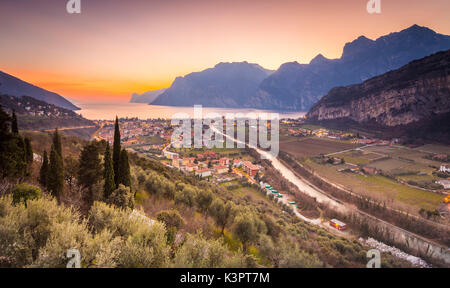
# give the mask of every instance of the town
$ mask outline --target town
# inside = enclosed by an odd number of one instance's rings
[[[262,167],[251,157],[242,152],[230,153],[233,149],[220,148],[210,149],[205,148],[199,149],[177,149],[173,147],[172,136],[176,128],[168,119],[152,119],[122,118],[120,122],[122,137],[122,144],[129,150],[159,161],[169,167],[178,169],[188,174],[192,174],[201,178],[206,178],[217,183],[232,181],[237,178],[247,178],[250,183],[257,183],[264,174]],[[394,138],[389,140],[375,138],[357,133],[333,130],[317,126],[306,125],[304,117],[297,119],[280,119],[281,147],[289,152],[289,146],[284,147],[285,137],[289,139],[308,139],[314,142],[317,149],[325,142],[338,152],[320,154],[310,159],[319,164],[328,164],[335,165],[338,171],[344,173],[354,173],[362,175],[370,175],[385,174],[378,165],[371,166],[366,161],[362,161],[353,155],[372,153],[374,157],[370,162],[375,161],[385,160],[386,156],[375,151],[377,147],[388,147],[395,148],[399,140]],[[449,172],[448,155],[444,153],[440,153],[429,156],[431,161],[439,161],[443,164],[434,168],[433,174],[443,177],[434,177],[432,182],[425,184],[398,177],[394,179],[403,184],[433,191],[440,190],[445,196],[450,188],[450,180],[446,179]],[[94,123],[101,128],[93,135],[97,139],[113,143],[114,127],[114,120],[98,120]],[[270,121],[266,126],[270,128]],[[381,155],[377,159],[375,155]],[[338,149],[342,143],[342,148]],[[315,151],[311,151],[312,156]]]

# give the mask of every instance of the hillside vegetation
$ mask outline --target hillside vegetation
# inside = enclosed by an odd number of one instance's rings
[[[258,187],[243,183],[231,186],[240,190],[215,185],[167,167],[156,161],[142,158],[135,154],[130,154],[120,147],[120,133],[116,119],[116,135],[112,150],[106,142],[86,141],[77,142],[75,138],[66,138],[57,131],[48,137],[49,141],[40,140],[35,152],[41,159],[32,163],[27,175],[14,175],[4,166],[0,188],[0,267],[65,267],[67,250],[75,248],[81,252],[83,267],[364,267],[367,261],[366,254],[368,248],[357,242],[338,237],[323,229],[309,225],[291,214],[291,210],[272,201]],[[388,255],[383,255],[383,267],[404,267],[409,265]],[[5,135],[12,135],[10,129],[16,121],[3,113],[4,117],[3,126]]]

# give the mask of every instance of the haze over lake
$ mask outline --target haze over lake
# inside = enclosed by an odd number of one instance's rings
[[[114,119],[116,115],[120,118],[132,118],[136,117],[140,119],[159,118],[164,118],[171,119],[175,113],[186,113],[192,117],[193,117],[194,111],[193,107],[183,107],[161,106],[137,103],[121,102],[76,102],[76,105],[81,108],[77,113],[90,120],[103,120]],[[218,113],[220,115],[224,115],[227,113],[244,113],[244,114],[252,112],[257,113],[279,113],[280,118],[297,118],[302,117],[306,114],[303,112],[299,112],[273,111],[253,109],[241,109],[219,108],[203,107],[203,115],[212,112]]]

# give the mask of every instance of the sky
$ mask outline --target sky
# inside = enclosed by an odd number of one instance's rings
[[[128,100],[133,92],[142,93],[150,90],[169,87],[175,77],[206,69],[220,62],[235,62],[246,61],[259,64],[268,69],[276,69],[285,62],[307,63],[319,53],[328,58],[340,58],[344,44],[362,35],[372,39],[407,28],[415,24],[428,27],[439,33],[450,35],[450,0],[381,0],[381,14],[369,14],[366,9],[367,0],[197,0],[81,0],[81,14],[69,14],[66,10],[67,0],[0,0],[0,70],[76,101]]]

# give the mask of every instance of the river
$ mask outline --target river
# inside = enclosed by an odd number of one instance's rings
[[[325,204],[341,212],[347,213],[352,210],[343,204],[329,197],[310,185],[307,181],[298,177],[276,157],[270,153],[250,145],[248,146],[253,149],[266,159],[270,161],[273,167],[280,172],[283,177],[297,186],[299,190],[308,195],[315,198],[317,202]],[[403,244],[408,243],[415,252],[420,254],[426,251],[425,254],[429,256],[440,260],[446,263],[450,263],[448,249],[439,245],[431,244],[426,240],[400,228],[379,219],[379,223],[384,226],[397,235],[399,242]],[[423,267],[430,267],[427,263],[421,259],[408,254],[392,246],[391,248],[398,252],[396,256],[406,260],[415,265]],[[307,222],[315,225],[322,226],[321,219],[310,219],[300,214],[296,208],[294,208],[295,215]],[[221,134],[225,137],[233,140],[237,143],[243,143],[243,142],[229,136],[213,127],[212,129],[217,133]],[[390,247],[381,242],[376,241],[380,247]],[[286,204],[290,201],[284,196],[281,201]],[[363,241],[359,240],[364,244],[368,244]],[[389,250],[384,252],[393,252]]]
[[[270,153],[253,146],[249,145],[250,148],[252,148],[260,154],[264,158],[270,161],[273,167],[280,172],[283,177],[295,185],[299,190],[308,195],[316,199],[317,202],[325,204],[332,207],[337,210],[341,212],[347,212],[348,210],[345,205],[342,204],[322,193],[316,189],[310,186],[307,182],[303,180],[298,177],[276,157]],[[222,133],[218,129],[212,128],[217,133],[221,133],[225,137],[234,140],[234,142],[244,144],[248,144],[231,137]]]

